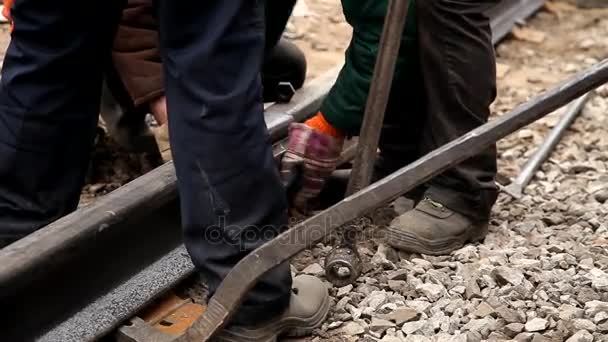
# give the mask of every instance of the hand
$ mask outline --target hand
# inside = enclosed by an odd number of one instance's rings
[[[160,127],[168,122],[167,105],[166,100],[166,96],[163,95],[153,100],[149,103],[150,110],[152,114]]]
[[[344,143],[344,138],[335,137],[321,132],[304,124],[295,123],[289,126],[289,133],[288,146],[282,160],[281,171],[281,175],[284,185],[291,181],[296,175],[297,172],[301,172],[301,186],[296,192],[292,199],[292,205],[301,212],[306,213],[308,210],[308,202],[319,195],[324,186],[326,181],[330,176],[337,166]]]

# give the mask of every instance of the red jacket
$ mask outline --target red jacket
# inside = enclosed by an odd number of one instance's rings
[[[164,94],[162,66],[159,49],[159,39],[153,7],[152,0],[129,0],[123,12],[114,42],[112,53],[113,64],[133,102],[137,106],[144,104]]]

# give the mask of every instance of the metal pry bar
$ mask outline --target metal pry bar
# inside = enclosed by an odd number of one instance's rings
[[[409,0],[390,0],[380,42],[379,52],[377,56],[360,133],[354,164],[347,187],[346,196],[351,195],[370,184],[386,109],[391,91],[394,74],[408,11]],[[325,268],[326,278],[335,286],[344,286],[354,282],[361,273],[361,264],[356,245],[356,230],[351,224],[343,229],[340,240],[327,256],[325,262]]]
[[[381,180],[350,196],[341,202],[296,225],[243,258],[229,273],[208,303],[207,311],[179,341],[208,341],[220,331],[229,321],[248,292],[265,273],[320,241],[334,229],[395,198],[450,168],[479,153],[499,140],[556,110],[586,93],[608,82],[608,58],[530,101],[519,106],[511,112],[491,121],[439,148]]]
[[[409,6],[409,0],[390,0],[379,49],[369,93],[367,99],[365,111],[359,138],[358,148],[346,195],[351,195],[370,184],[382,127],[392,85],[396,65]]]

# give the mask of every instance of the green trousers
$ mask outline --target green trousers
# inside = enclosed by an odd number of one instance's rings
[[[336,82],[322,106],[321,111],[329,122],[336,128],[349,135],[357,135],[359,131],[362,120],[373,73],[388,4],[388,0],[341,0],[345,16],[348,22],[353,28],[353,35],[345,57],[345,63],[338,77]],[[415,87],[414,78],[417,72],[418,56],[417,27],[414,1],[410,1],[410,6],[397,62],[393,87],[407,92],[409,87]]]
[[[494,51],[490,21],[486,13],[498,0],[412,0],[399,54],[379,145],[380,153],[375,172],[376,176],[382,177],[410,163],[487,122],[490,112],[490,105],[496,97],[496,80]],[[360,129],[380,41],[388,0],[342,0],[347,21],[354,27],[353,38],[347,51],[345,64],[335,84],[321,109],[328,121],[348,135],[357,135]],[[497,195],[495,182],[496,166],[496,150],[493,146],[427,182],[423,194],[470,218],[487,220]]]

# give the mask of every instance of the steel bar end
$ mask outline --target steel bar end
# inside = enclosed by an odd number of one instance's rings
[[[520,200],[523,195],[523,189],[521,185],[514,183],[512,183],[507,186],[503,186],[499,184],[499,190],[514,198],[515,199]]]
[[[327,255],[325,265],[326,278],[336,287],[342,287],[354,283],[361,273],[361,264],[359,255],[354,249],[347,247],[336,247]]]

